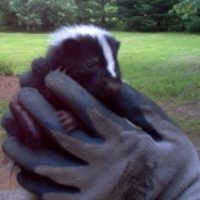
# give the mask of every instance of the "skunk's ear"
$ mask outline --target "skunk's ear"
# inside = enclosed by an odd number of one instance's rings
[[[115,56],[116,58],[121,44],[118,40],[113,40],[112,45],[111,47]]]
[[[110,46],[112,50],[114,55],[117,56],[120,46],[120,42],[117,40],[113,38],[109,38],[107,39]]]
[[[115,41],[115,45],[116,51],[117,53],[119,49],[121,44],[120,41],[116,40]]]

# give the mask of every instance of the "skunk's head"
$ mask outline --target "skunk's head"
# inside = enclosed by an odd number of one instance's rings
[[[63,27],[52,34],[49,53],[48,52],[48,57],[54,69],[60,67],[71,77],[79,83],[90,92],[97,97],[101,98],[116,94],[118,92],[121,82],[120,70],[118,64],[117,55],[120,43],[108,32],[100,28],[90,25],[77,25],[73,26],[69,26]]]

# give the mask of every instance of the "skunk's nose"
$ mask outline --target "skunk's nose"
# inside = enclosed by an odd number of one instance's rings
[[[120,84],[121,86],[120,82],[115,81],[117,82],[113,81],[112,82],[108,82],[106,87],[108,92],[110,95],[114,95],[117,94],[120,88]]]

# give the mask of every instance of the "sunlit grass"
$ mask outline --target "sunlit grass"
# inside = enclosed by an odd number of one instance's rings
[[[10,67],[14,73],[15,74],[19,74],[25,71],[30,68],[31,61],[35,58],[39,56],[43,56],[45,53],[47,47],[48,39],[47,35],[45,34],[38,34],[18,33],[0,33],[0,66],[6,63],[6,65]]]
[[[119,56],[124,77],[130,84],[154,98],[158,99],[175,98],[182,101],[200,100],[200,35],[196,35],[175,33],[118,33],[114,34],[121,40],[121,48]]]

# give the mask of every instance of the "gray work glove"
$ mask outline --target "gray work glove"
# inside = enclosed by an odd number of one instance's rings
[[[35,149],[24,144],[16,137],[20,134],[20,130],[25,131],[22,126],[8,131],[13,132],[4,143],[3,147],[6,154],[16,162],[23,169],[18,177],[19,183],[28,190],[38,195],[41,199],[50,200],[58,199],[63,200],[161,200],[195,200],[200,199],[200,165],[198,157],[193,146],[186,136],[175,126],[161,110],[161,109],[146,97],[125,84],[122,85],[120,92],[113,102],[113,109],[117,110],[120,116],[110,111],[97,100],[70,78],[59,72],[52,72],[45,79],[46,85],[53,94],[61,99],[77,116],[85,125],[88,128],[88,132],[79,130],[71,132],[66,132],[60,122],[55,110],[35,89],[28,88],[22,89],[17,98],[17,105],[19,110],[26,114],[28,120],[28,124],[32,127],[37,126],[37,130],[56,143],[57,148],[53,147],[42,148],[36,151]],[[8,130],[7,124],[4,119],[4,127]],[[26,118],[19,118],[26,124]],[[33,128],[27,131],[31,136]],[[10,120],[11,124],[16,120]]]

